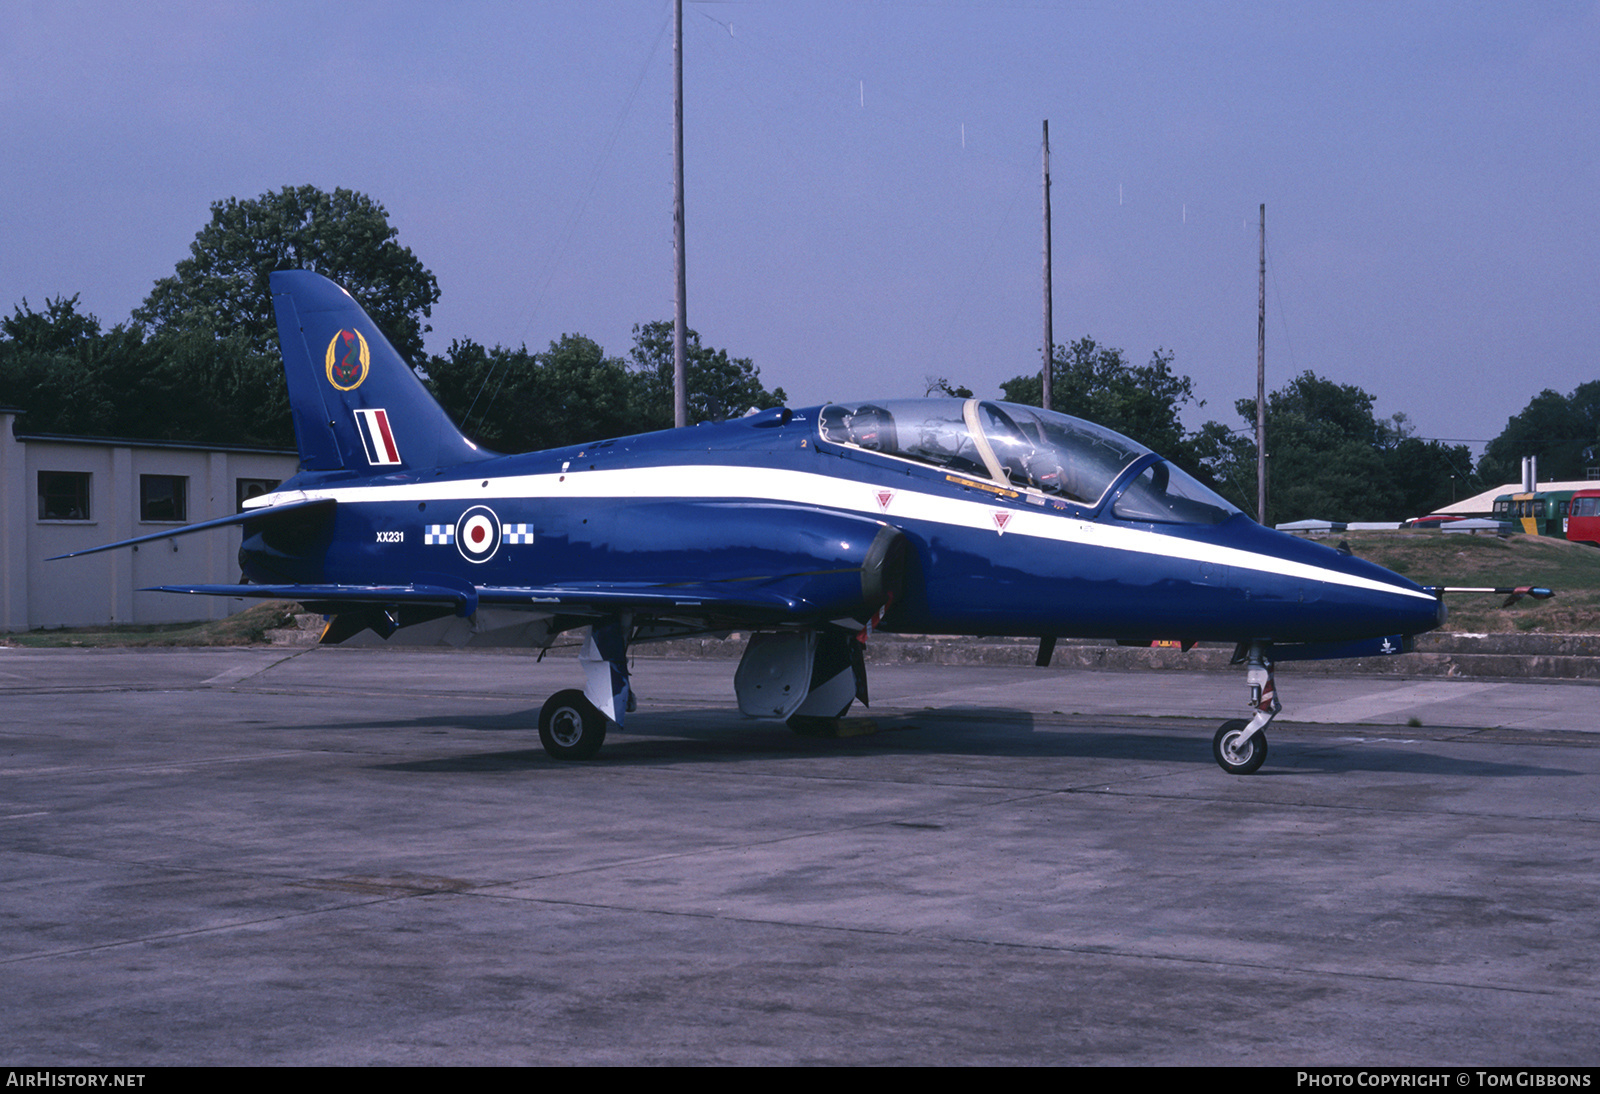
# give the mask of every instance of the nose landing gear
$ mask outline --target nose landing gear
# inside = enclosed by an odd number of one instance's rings
[[[1265,761],[1268,749],[1264,730],[1282,709],[1277,699],[1269,643],[1250,642],[1247,656],[1247,679],[1251,692],[1250,704],[1256,714],[1248,721],[1237,719],[1226,722],[1220,727],[1213,739],[1213,753],[1217,763],[1229,774],[1246,775],[1256,772]]]

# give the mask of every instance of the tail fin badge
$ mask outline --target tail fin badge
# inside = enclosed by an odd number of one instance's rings
[[[331,339],[325,354],[327,378],[332,386],[341,391],[350,391],[359,386],[367,377],[370,366],[370,348],[364,337],[357,331],[341,329]]]

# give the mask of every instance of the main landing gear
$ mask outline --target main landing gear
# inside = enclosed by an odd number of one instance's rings
[[[868,702],[863,650],[865,631],[856,634],[842,628],[753,633],[734,679],[741,712],[752,716],[786,721],[797,734],[816,736],[836,736],[840,720],[855,701]],[[589,626],[579,657],[588,686],[558,692],[545,703],[539,718],[540,740],[547,754],[555,760],[587,760],[597,755],[611,726],[621,728],[625,714],[633,708],[633,697],[626,659],[632,620],[624,616]]]
[[[1256,714],[1248,721],[1238,719],[1227,721],[1218,730],[1213,741],[1213,754],[1218,764],[1230,774],[1245,775],[1253,773],[1261,767],[1267,757],[1268,747],[1264,730],[1282,709],[1277,699],[1269,643],[1250,642],[1247,655],[1234,660],[1247,660],[1247,679],[1251,692],[1250,704]]]
[[[603,745],[608,727],[613,722],[620,728],[626,712],[634,706],[627,665],[627,648],[633,621],[627,614],[588,627],[579,657],[588,685],[583,689],[567,689],[556,693],[544,704],[539,717],[540,741],[548,756],[557,760],[586,760],[595,756]]]

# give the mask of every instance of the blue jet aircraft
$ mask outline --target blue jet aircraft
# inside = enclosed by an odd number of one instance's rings
[[[383,638],[410,633],[450,643],[547,646],[562,632],[582,629],[586,687],[554,694],[540,712],[540,741],[554,759],[589,759],[631,707],[627,655],[631,642],[734,630],[753,632],[734,679],[740,710],[803,728],[841,716],[868,692],[862,650],[870,631],[1040,638],[1038,664],[1047,664],[1057,637],[1232,642],[1246,667],[1253,718],[1227,721],[1214,736],[1214,758],[1229,773],[1255,772],[1268,752],[1264,730],[1278,712],[1273,662],[1400,652],[1445,618],[1441,594],[1346,553],[1262,527],[1161,456],[1110,430],[1058,413],[983,399],[896,400],[771,409],[726,422],[511,456],[484,451],[463,436],[349,293],[311,271],[276,271],[271,284],[300,458],[300,473],[240,514],[95,548],[101,550],[241,523],[243,585],[161,586],[163,592],[292,599],[333,617],[322,641],[336,643],[369,629]]]

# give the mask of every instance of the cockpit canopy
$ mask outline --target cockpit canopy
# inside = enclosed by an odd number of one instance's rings
[[[825,405],[818,427],[824,440],[926,465],[1066,502],[1083,509],[1096,509],[1132,464],[1151,454],[1150,450],[1122,435],[1080,419],[1032,407],[994,401],[928,399]],[[1239,513],[1238,509],[1178,468],[1157,457],[1122,488],[1111,508],[1113,515],[1131,521],[1217,524]]]

